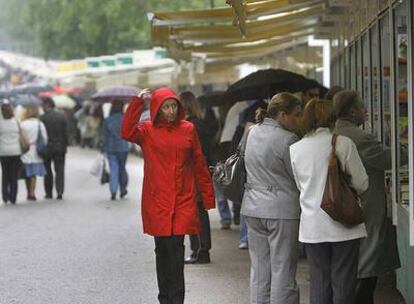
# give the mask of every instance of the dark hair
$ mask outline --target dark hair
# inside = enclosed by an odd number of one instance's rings
[[[179,96],[179,98],[188,115],[193,116],[200,119],[202,118],[202,113],[199,102],[197,100],[195,96],[192,92],[188,91],[184,91],[186,92],[182,92]]]
[[[11,104],[2,104],[1,107],[2,115],[4,118],[5,119],[9,119],[13,117],[14,117],[14,115],[13,108]]]
[[[312,133],[317,129],[322,127],[327,128],[332,128],[334,124],[335,120],[335,116],[333,114],[333,106],[331,101],[315,98],[314,98],[309,101],[305,107],[303,112],[302,123],[302,132],[305,134]]]
[[[338,118],[342,118],[348,115],[351,109],[360,102],[361,102],[361,99],[359,95],[356,91],[344,90],[334,95],[333,102],[335,113]]]
[[[42,99],[42,103],[45,105],[49,106],[51,108],[55,108],[55,103],[52,98],[48,97],[43,97]]]
[[[292,113],[297,106],[301,106],[301,101],[295,95],[286,92],[282,92],[277,94],[273,96],[267,107],[267,111],[262,108],[258,108],[256,111],[256,123],[262,123],[265,117],[274,118],[280,113],[278,112],[284,112],[288,114]]]
[[[338,86],[332,86],[326,93],[324,97],[325,100],[333,100],[334,96],[338,93],[346,89],[342,88],[344,87]]]
[[[110,114],[121,113],[123,112],[124,104],[122,101],[123,100],[112,100],[111,103],[112,106],[111,107]]]

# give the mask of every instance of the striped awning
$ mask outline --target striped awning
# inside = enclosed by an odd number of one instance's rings
[[[152,29],[152,40],[154,45],[167,48],[172,56],[178,59],[189,59],[193,56],[202,56],[207,59],[216,60],[229,58],[233,59],[264,55],[287,45],[303,44],[308,36],[316,33],[320,25],[320,19],[323,14],[326,1],[318,0],[227,0],[228,7],[224,7],[202,10],[197,10],[174,12],[157,12],[151,15]]]

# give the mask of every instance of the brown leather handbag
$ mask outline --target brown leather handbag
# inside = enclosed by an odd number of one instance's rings
[[[321,204],[321,208],[334,220],[339,222],[347,226],[353,226],[364,222],[364,217],[363,210],[360,204],[360,199],[357,193],[350,185],[350,176],[342,171],[339,160],[336,154],[336,142],[338,135],[333,133],[332,140],[332,151],[329,159],[328,172],[326,183]]]

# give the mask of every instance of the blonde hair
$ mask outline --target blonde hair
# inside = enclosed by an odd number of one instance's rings
[[[256,122],[261,124],[266,117],[272,118],[276,118],[279,112],[284,112],[288,114],[293,112],[297,106],[301,106],[301,102],[299,98],[292,94],[285,92],[274,95],[268,105],[267,110],[260,108],[256,110]]]
[[[30,119],[31,118],[38,118],[39,116],[39,110],[38,106],[27,106],[29,107],[24,107],[24,110],[22,116],[22,120]]]
[[[334,124],[335,120],[335,116],[333,112],[333,106],[332,101],[315,98],[309,101],[305,107],[303,112],[302,123],[302,130],[304,134],[312,133],[319,128],[332,128]]]

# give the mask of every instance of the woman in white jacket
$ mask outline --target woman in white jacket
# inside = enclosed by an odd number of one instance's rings
[[[15,205],[18,189],[18,171],[20,164],[20,158],[21,150],[19,140],[19,123],[14,116],[13,108],[8,100],[4,99],[1,103],[0,130],[0,158],[2,170],[2,199],[5,204],[10,203]]]
[[[304,242],[310,270],[310,304],[353,304],[355,300],[355,294],[357,278],[358,255],[360,239],[367,236],[364,224],[347,227],[335,221],[326,213],[320,207],[327,177],[328,161],[332,148],[331,144],[332,136],[331,128],[333,127],[334,120],[332,112],[332,102],[314,99],[307,104],[304,110],[303,119],[304,138],[291,146],[290,151],[292,169],[300,195],[301,212],[299,234],[299,241]],[[355,145],[348,137],[338,136],[336,146],[336,153],[343,170],[351,176],[351,186],[360,194],[368,188],[368,177],[359,156]]]
[[[36,180],[36,176],[42,176],[46,175],[45,167],[42,159],[37,152],[36,145],[37,139],[40,133],[47,144],[47,134],[46,129],[44,125],[39,119],[39,110],[37,106],[26,107],[23,114],[23,118],[22,120],[21,127],[27,138],[30,144],[30,148],[29,151],[22,155],[21,159],[24,165],[26,178],[26,183],[28,195],[28,200],[36,200],[35,194]]]

